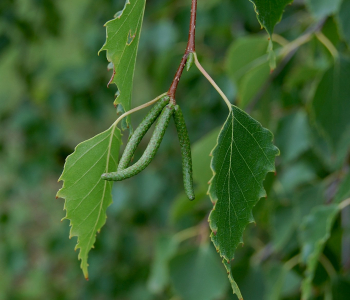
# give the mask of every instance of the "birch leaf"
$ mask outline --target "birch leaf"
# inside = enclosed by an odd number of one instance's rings
[[[276,61],[275,55],[273,51],[272,36],[274,29],[275,25],[281,20],[284,10],[285,6],[292,3],[294,0],[248,0],[254,4],[254,8],[257,15],[257,18],[262,28],[266,28],[265,29],[269,35],[270,39],[268,50],[269,54],[270,64],[270,69],[274,69],[276,64],[275,59]]]
[[[265,28],[271,38],[275,26],[281,19],[286,5],[291,4],[294,0],[249,0],[254,4],[254,8],[257,15],[257,18],[262,27]]]
[[[118,88],[117,96],[114,102],[114,105],[121,104],[126,112],[130,110],[131,102],[131,97],[133,80],[137,54],[146,1],[147,0],[126,0],[124,9],[116,14],[114,19],[110,20],[105,24],[106,28],[106,41],[100,51],[107,50],[107,60],[113,64],[114,74],[112,77],[110,82],[116,84]]]
[[[106,209],[112,202],[112,182],[106,181],[101,179],[101,173],[117,171],[118,155],[121,143],[121,137],[120,130],[114,125],[107,130],[86,141],[79,144],[71,155],[67,157],[63,172],[58,181],[63,181],[63,186],[58,192],[56,197],[65,198],[65,203],[66,217],[63,219],[69,219],[71,228],[70,233],[70,238],[77,235],[78,239],[76,249],[80,249],[78,257],[81,261],[81,267],[86,278],[88,279],[88,254],[95,242],[96,238],[96,234],[106,222]]]
[[[225,267],[229,270],[226,264],[234,258],[234,253],[237,247],[242,241],[242,237],[244,229],[250,222],[254,222],[252,214],[252,209],[261,197],[267,196],[263,186],[263,181],[267,173],[275,171],[275,156],[279,154],[279,150],[272,143],[273,137],[272,133],[243,111],[232,105],[229,115],[219,134],[217,145],[212,152],[212,157],[211,167],[214,174],[209,187],[209,194],[214,206],[209,217],[210,226],[212,230],[211,238],[216,248],[224,260]],[[229,276],[233,290],[239,297],[239,290],[230,273]]]

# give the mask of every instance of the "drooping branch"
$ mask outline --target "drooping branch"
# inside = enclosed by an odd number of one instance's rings
[[[197,0],[192,0],[191,11],[190,25],[189,30],[188,41],[186,49],[179,66],[169,89],[168,94],[171,100],[174,104],[176,103],[175,98],[175,96],[177,88],[179,82],[184,68],[189,54],[193,52],[195,52],[195,34],[196,20],[197,4]]]

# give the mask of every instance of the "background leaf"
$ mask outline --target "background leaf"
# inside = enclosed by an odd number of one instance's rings
[[[273,134],[266,129],[262,127],[259,123],[237,107],[233,106],[219,135],[217,144],[212,153],[213,156],[211,166],[214,174],[209,187],[209,194],[214,206],[209,217],[210,226],[212,230],[211,238],[220,255],[227,261],[231,261],[234,257],[234,253],[238,245],[243,242],[242,239],[243,232],[248,223],[253,222],[252,209],[261,197],[266,196],[262,183],[267,173],[275,171],[274,161],[279,152],[277,148],[272,144]]]
[[[274,29],[275,25],[281,20],[284,9],[287,4],[291,4],[294,0],[249,0],[254,4],[254,8],[259,22],[262,28],[265,28],[270,37],[269,48],[268,47],[269,54],[270,68],[273,69],[275,68],[275,55],[273,52],[272,36]]]
[[[131,101],[132,86],[136,61],[137,53],[142,26],[146,0],[126,0],[124,9],[116,14],[114,19],[109,21],[105,24],[107,33],[106,34],[106,41],[100,51],[107,50],[107,60],[112,63],[115,71],[115,75],[112,82],[116,84],[118,89],[117,97],[114,102],[114,105],[121,104],[126,112],[130,109]]]
[[[348,172],[346,176],[343,179],[340,184],[337,192],[335,196],[334,197],[334,203],[339,203],[344,200],[348,198],[350,198],[350,172]]]
[[[343,0],[306,0],[306,5],[316,20],[317,19],[321,19],[327,16],[335,13],[338,9],[342,1]]]
[[[224,294],[228,286],[228,282],[225,273],[213,248],[210,244],[205,244],[196,249],[190,250],[178,255],[171,260],[170,265],[170,275],[175,290],[176,290],[183,300],[195,300],[199,299],[204,300],[212,300],[217,299]]]
[[[268,42],[266,38],[257,36],[240,38],[233,42],[227,54],[226,67],[228,73],[238,87],[238,102],[240,107],[243,108],[247,106],[268,79],[270,72],[267,53],[268,47]]]
[[[346,58],[341,58],[330,69],[326,71],[318,85],[312,101],[312,111],[314,115],[316,123],[331,143],[334,150],[339,146],[343,138],[349,143],[349,139],[345,137],[348,133],[350,126],[350,120],[348,113],[350,110],[350,102],[347,97],[350,93],[350,86],[348,83],[348,79],[350,76],[350,61]],[[332,110],[328,108],[332,106]]]
[[[268,263],[264,268],[264,272],[265,290],[266,290],[263,300],[279,300],[285,297],[287,297],[294,292],[299,289],[300,284],[301,280],[297,273],[291,270],[287,269],[286,265],[275,261]]]
[[[318,206],[313,209],[310,215],[305,217],[300,227],[300,240],[302,245],[301,256],[302,261],[307,265],[305,273],[305,277],[302,283],[302,300],[310,299],[311,293],[311,285],[319,257],[322,253],[325,244],[329,237],[335,217],[339,211],[338,205],[330,205],[328,206]]]
[[[169,262],[171,258],[175,255],[178,247],[178,242],[174,238],[164,235],[166,236],[161,236],[157,239],[156,243],[155,256],[152,267],[150,276],[148,280],[148,284],[149,290],[156,294],[158,294],[165,288],[169,281]]]
[[[197,224],[203,231],[212,205],[206,194],[211,173],[208,155],[218,139],[198,150],[198,164],[206,162],[207,166],[200,169],[195,184],[196,200],[191,202],[181,195],[183,189],[180,148],[174,144],[175,128],[171,123],[156,157],[148,168],[135,177],[112,186],[113,203],[108,208],[108,219],[88,256],[89,282],[85,283],[75,251],[76,238],[69,239],[69,221],[59,222],[67,213],[62,210],[64,199],[53,199],[63,182],[57,183],[66,158],[77,144],[107,129],[116,117],[116,110],[110,105],[115,93],[115,87],[105,88],[112,72],[106,70],[106,56],[96,54],[106,38],[104,24],[117,11],[123,8],[125,1],[65,0],[2,0],[0,4],[0,229],[0,299],[82,299],[177,300],[181,297],[170,281],[163,281],[161,290],[156,295],[148,283],[157,254],[156,242],[159,236],[170,238],[187,229],[196,235]],[[268,268],[273,264],[282,265],[295,259],[301,248],[296,233],[303,217],[310,213],[313,207],[327,203],[337,192],[349,169],[349,147],[346,143],[350,134],[344,133],[343,144],[335,152],[325,134],[315,130],[311,103],[321,75],[335,63],[326,47],[315,38],[301,46],[279,74],[272,74],[265,92],[259,94],[259,100],[248,107],[252,117],[274,133],[276,137],[287,116],[301,112],[306,116],[311,134],[308,138],[309,147],[287,162],[283,157],[299,146],[286,142],[276,162],[276,175],[269,173],[263,183],[269,198],[258,202],[253,212],[257,225],[248,226],[244,233],[244,247],[237,249],[234,260],[229,265],[245,300],[270,300],[280,291],[279,300],[300,300],[300,283],[304,275],[304,267],[296,264],[287,275],[282,290],[276,279],[278,268]],[[139,46],[132,95],[132,106],[137,106],[168,89],[184,50],[187,35],[191,1],[148,1]],[[196,46],[200,60],[231,101],[237,101],[238,85],[229,70],[228,60],[223,59],[229,48],[243,39],[260,37],[267,44],[267,35],[257,20],[252,3],[246,0],[198,0]],[[227,116],[227,107],[202,75],[192,69],[183,75],[176,95],[184,113],[193,147],[215,128],[221,128]],[[324,299],[332,290],[333,300],[348,300],[349,282],[349,215],[347,206],[335,222],[323,254],[335,268],[336,280],[330,278],[321,264],[317,266],[312,284],[317,299]],[[349,57],[349,48],[344,39],[344,30],[338,30],[339,16],[348,17],[347,9],[340,8],[337,15],[328,17],[323,25],[311,15],[304,1],[297,1],[286,7],[281,23],[274,27],[274,33],[285,39],[280,49],[302,36],[308,28],[319,28],[342,56]],[[196,236],[180,243],[175,256],[198,248],[201,239]],[[233,300],[237,298],[228,286],[219,299]],[[136,161],[149,142],[149,134],[141,143],[135,154]],[[137,126],[146,112],[139,112],[132,115],[132,125]],[[260,49],[245,48],[247,58]],[[336,109],[336,103],[329,100],[327,110]],[[178,290],[188,289],[188,282],[183,281]],[[261,52],[267,62],[265,44]],[[224,273],[221,284],[228,283]],[[294,118],[294,126],[301,127]],[[219,254],[213,253],[219,263]]]
[[[350,46],[350,19],[348,18],[350,7],[350,0],[343,0],[341,3],[337,17],[339,26],[339,30],[347,44],[349,48]]]
[[[307,114],[302,110],[299,111],[286,116],[280,121],[278,129],[276,135],[276,144],[281,152],[281,159],[285,160],[286,162],[291,161],[296,158],[302,153],[308,149],[310,145],[310,131],[307,118]]]
[[[63,172],[59,180],[63,180],[63,187],[58,191],[57,196],[65,199],[65,203],[64,207],[67,213],[65,219],[69,219],[71,227],[70,233],[70,237],[76,236],[79,238],[75,249],[80,249],[78,257],[81,261],[81,267],[86,278],[88,278],[88,265],[87,261],[89,252],[96,240],[96,232],[99,232],[106,220],[106,209],[112,202],[112,196],[111,191],[113,183],[101,179],[102,173],[116,171],[121,140],[120,130],[114,125],[107,130],[90,139],[79,144],[76,148],[73,154],[67,157]]]
[[[255,10],[259,21],[262,27],[264,27],[270,36],[271,38],[274,28],[274,26],[281,20],[284,9],[287,4],[291,4],[294,0],[250,0],[254,5]]]
[[[210,168],[210,160],[211,162],[210,154],[212,150],[215,146],[217,141],[217,137],[220,131],[220,128],[216,128],[211,131],[206,135],[195,143],[194,143],[192,148],[193,166],[193,176],[194,182],[203,187],[207,190],[208,182],[212,176],[212,172]]]

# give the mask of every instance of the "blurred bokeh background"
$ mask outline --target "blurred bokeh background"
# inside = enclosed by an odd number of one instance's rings
[[[189,202],[183,193],[180,152],[174,126],[170,125],[156,158],[148,168],[138,176],[114,185],[114,202],[107,211],[108,218],[89,257],[90,281],[84,279],[75,250],[76,238],[69,239],[69,221],[59,222],[65,216],[62,199],[54,199],[61,184],[56,182],[62,171],[65,159],[77,144],[108,128],[117,116],[113,103],[116,86],[105,87],[110,77],[104,52],[97,54],[105,40],[105,22],[124,6],[124,0],[59,0],[1,0],[0,5],[0,299],[113,299],[146,300],[152,299],[193,300],[235,299],[219,257],[210,241],[207,219],[211,204],[207,194],[207,183],[211,176],[209,154],[215,143],[217,134],[227,115],[227,107],[203,76],[194,68],[184,73],[176,97],[183,110],[192,142],[197,200]],[[318,11],[299,0],[287,7],[282,20],[276,27],[275,47],[277,51],[316,26],[321,38],[311,35],[307,43],[298,45],[296,52],[286,58],[278,59],[277,72],[270,75],[266,54],[267,34],[260,27],[251,2],[247,0],[199,0],[196,49],[201,62],[231,100],[248,111],[260,122],[274,133],[282,155],[277,161],[277,175],[269,174],[265,182],[268,198],[260,201],[254,211],[256,225],[249,225],[244,236],[244,248],[240,247],[232,264],[234,276],[246,300],[300,299],[300,285],[306,267],[297,260],[301,247],[297,237],[298,227],[303,217],[310,213],[313,206],[331,202],[342,179],[348,171],[349,135],[343,135],[338,147],[333,148],[314,126],[310,106],[322,74],[334,65],[334,57],[322,41],[322,35],[343,55],[350,55],[346,39],[340,32],[338,10]],[[148,0],[136,67],[132,107],[152,99],[168,89],[186,45],[190,5],[190,0]],[[350,280],[349,275],[349,210],[344,209],[333,225],[331,237],[327,242],[315,274],[313,294],[314,299],[349,299]],[[135,127],[146,113],[142,111],[133,115],[132,123]],[[148,135],[141,144],[137,156],[141,154],[147,143]],[[260,57],[263,63],[248,65]]]

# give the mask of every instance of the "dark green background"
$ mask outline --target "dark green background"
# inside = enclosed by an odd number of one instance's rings
[[[211,131],[222,125],[227,115],[227,107],[207,81],[194,67],[182,77],[177,94],[177,100],[184,112],[195,156],[194,167],[197,199],[190,203],[183,195],[180,151],[174,126],[170,125],[156,158],[146,170],[136,177],[114,185],[114,202],[107,211],[108,218],[89,257],[90,281],[85,281],[74,250],[76,238],[69,239],[69,221],[59,222],[65,216],[62,199],[54,199],[62,183],[57,183],[66,158],[77,144],[108,128],[118,115],[112,104],[116,86],[105,87],[111,74],[107,69],[105,54],[96,55],[105,40],[104,23],[123,7],[125,1],[61,0],[2,0],[0,4],[0,299],[118,299],[143,300],[154,299],[189,300],[234,299],[223,266],[208,238],[209,234],[206,220],[212,204],[206,194],[206,183],[210,178],[209,153],[215,142],[215,135]],[[308,43],[300,47],[295,55],[274,76],[249,111],[258,121],[275,133],[277,146],[281,149],[281,156],[277,160],[277,175],[269,174],[266,183],[268,198],[260,201],[254,211],[257,225],[249,225],[244,236],[245,245],[237,251],[232,271],[245,300],[300,299],[299,288],[305,267],[301,263],[288,272],[285,282],[280,283],[278,275],[284,263],[300,252],[296,231],[301,220],[293,217],[296,210],[306,215],[314,205],[331,202],[339,183],[348,169],[349,136],[344,134],[343,143],[334,148],[315,125],[311,101],[322,74],[335,63],[324,45],[313,36]],[[140,105],[167,90],[186,46],[190,5],[190,1],[148,0],[136,68],[132,106]],[[199,0],[196,47],[200,61],[232,101],[240,105],[240,83],[233,79],[229,51],[232,43],[251,36],[268,37],[257,21],[252,4],[247,0]],[[348,299],[350,285],[349,270],[346,260],[350,253],[344,242],[349,241],[349,210],[344,209],[342,219],[338,216],[323,255],[336,271],[331,277],[320,263],[314,281],[314,299]],[[287,8],[282,21],[274,30],[290,42],[320,20],[305,8],[304,1],[297,1]],[[335,16],[325,17],[322,31],[344,57],[350,55],[346,39],[340,32],[337,12]],[[200,223],[198,235],[184,240],[176,251],[169,250],[168,260],[160,258],[173,235]],[[158,277],[163,281],[157,293],[150,285],[150,275],[156,261],[166,271]],[[133,115],[132,124],[136,127],[144,114],[144,110]],[[147,137],[141,144],[136,156],[140,156],[147,143]],[[156,251],[156,245],[164,239],[163,251]],[[340,101],[350,101],[349,95],[343,95]],[[344,132],[348,129],[343,127],[334,129]],[[254,81],[247,88],[254,90]]]

